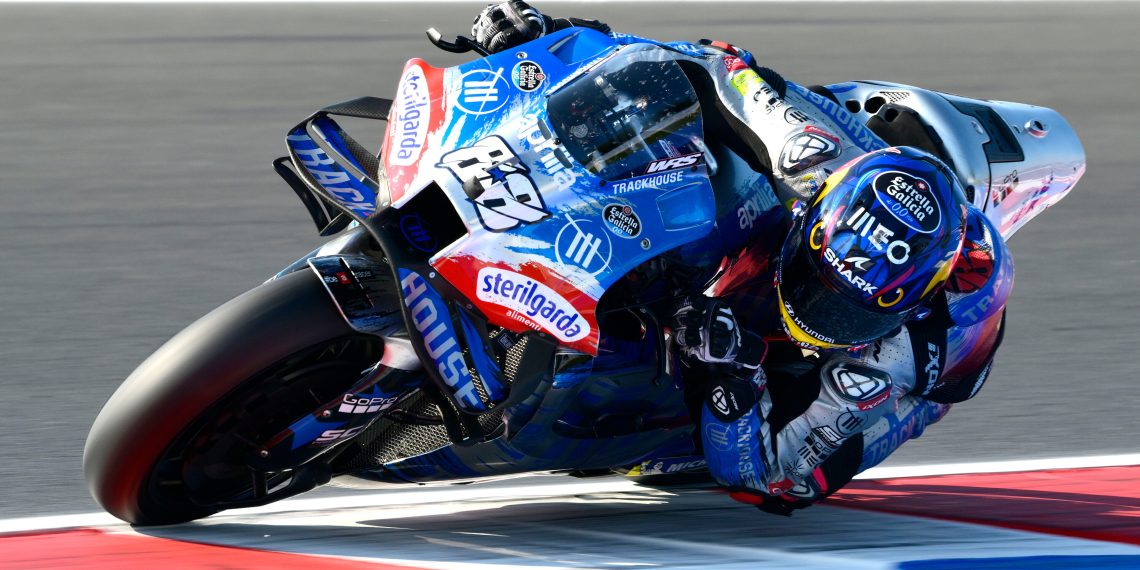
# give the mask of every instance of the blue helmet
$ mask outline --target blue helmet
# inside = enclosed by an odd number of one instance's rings
[[[947,279],[963,244],[967,200],[955,175],[940,159],[913,147],[893,147],[864,154],[831,174],[796,221],[784,244],[777,273],[777,292],[784,327],[793,341],[808,348],[847,348],[871,343],[910,319],[922,304],[936,293]]]

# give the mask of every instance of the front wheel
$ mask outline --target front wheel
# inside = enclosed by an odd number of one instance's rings
[[[268,472],[252,469],[251,459],[269,438],[351,386],[365,368],[379,360],[384,347],[380,338],[357,333],[347,325],[315,274],[301,270],[258,287],[216,309],[176,335],[140,365],[108,400],[92,427],[84,451],[84,473],[91,495],[111,514],[132,524],[171,524],[200,518],[227,508],[267,503],[309,489],[324,480],[313,477],[314,468]]]

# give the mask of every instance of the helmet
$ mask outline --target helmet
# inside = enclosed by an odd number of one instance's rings
[[[947,279],[962,246],[967,202],[957,178],[943,162],[926,152],[910,147],[893,147],[868,153],[850,162],[830,175],[795,222],[781,250],[776,280],[778,300],[784,328],[794,342],[808,349],[860,347],[882,337],[913,317],[921,305],[938,291]]]

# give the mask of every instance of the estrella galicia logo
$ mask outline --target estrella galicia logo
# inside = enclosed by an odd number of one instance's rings
[[[455,101],[455,106],[464,112],[473,115],[481,115],[495,112],[505,105],[511,88],[503,76],[504,72],[503,67],[496,70],[480,69],[468,71],[460,77],[460,87],[458,95]]]
[[[488,267],[480,269],[477,278],[478,287],[477,298],[482,301],[508,308],[514,313],[507,316],[523,321],[532,323],[564,342],[574,342],[587,337],[591,331],[591,327],[572,304],[552,289],[545,285],[516,272]]]
[[[638,237],[641,233],[642,229],[642,224],[640,219],[631,206],[623,204],[609,204],[603,210],[603,219],[610,231],[619,237],[630,239]]]
[[[399,270],[404,301],[410,311],[413,324],[422,337],[427,352],[447,386],[452,388],[460,402],[474,409],[480,409],[484,407],[475,389],[472,376],[466,362],[447,308],[442,298],[418,273],[401,268]]]
[[[417,250],[427,253],[433,253],[438,250],[437,243],[435,239],[428,231],[421,217],[417,214],[409,214],[401,217],[399,223],[400,228],[403,235],[409,244]]]
[[[910,228],[921,233],[929,234],[937,230],[941,223],[941,213],[939,205],[935,202],[930,185],[926,180],[900,171],[887,171],[877,175],[872,184],[877,200],[885,207],[889,209],[894,217]]]
[[[595,276],[608,268],[612,254],[612,244],[606,232],[592,222],[567,216],[568,223],[560,230],[556,237],[555,244],[556,259],[561,264],[579,267],[591,275]]]
[[[545,81],[546,76],[541,67],[536,62],[525,60],[516,64],[512,71],[512,82],[521,90],[525,92],[532,92],[539,88]]]

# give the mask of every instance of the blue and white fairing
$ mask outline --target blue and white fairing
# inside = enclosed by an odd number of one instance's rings
[[[414,174],[388,164],[394,208],[400,209],[428,190],[442,193],[461,220],[466,233],[433,254],[428,262],[459,294],[475,304],[491,323],[516,331],[539,330],[565,345],[594,355],[599,336],[594,312],[598,300],[610,285],[642,262],[707,235],[714,225],[716,209],[703,154],[703,130],[697,96],[669,50],[652,44],[618,45],[612,38],[589,29],[569,29],[485,58],[443,71],[438,93],[429,92],[430,106],[413,96],[406,107],[443,109],[443,120],[433,129],[434,118],[424,119],[423,149],[418,149]],[[397,98],[386,145],[389,153],[400,150],[400,134],[411,130],[413,146],[421,133],[399,126],[406,108]],[[431,92],[433,71],[415,63],[422,73],[405,74],[405,81],[423,81]],[[398,93],[417,90],[402,83]]]

